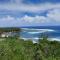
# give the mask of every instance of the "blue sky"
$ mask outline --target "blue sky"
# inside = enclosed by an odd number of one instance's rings
[[[60,25],[60,0],[0,0],[0,27],[13,27],[28,26],[50,26],[54,25],[55,26]]]

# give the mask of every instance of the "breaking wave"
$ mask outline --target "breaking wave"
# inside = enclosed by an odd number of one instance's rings
[[[49,29],[31,29],[27,32],[30,34],[35,34],[40,33],[51,32],[55,32],[55,30]]]
[[[48,40],[55,41],[60,41],[60,38],[56,37],[58,38],[48,38]]]
[[[34,42],[32,43],[37,43],[39,38],[35,37],[37,38],[23,38],[21,39],[28,40],[32,40]],[[60,38],[48,38],[49,41],[60,41]],[[42,39],[41,37],[40,39]]]
[[[41,29],[37,28],[39,29],[33,28],[22,28],[23,32],[22,35],[21,35],[24,40],[33,40],[31,41],[36,42],[39,38],[40,34],[45,33],[49,34],[48,35],[48,40],[55,41],[53,40],[57,41],[60,41],[60,30],[58,29],[50,29],[52,28],[47,29],[49,28],[45,29],[47,28]]]

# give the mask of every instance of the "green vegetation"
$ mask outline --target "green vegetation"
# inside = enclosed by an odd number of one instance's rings
[[[22,30],[20,28],[14,27],[9,27],[11,28],[8,27],[6,28],[0,28],[0,33],[5,32],[20,32]]]
[[[19,39],[15,37],[2,38],[5,40],[0,41],[0,60],[60,60],[60,42],[54,41],[49,41],[46,36],[44,37],[42,38],[44,39],[40,39],[39,38],[38,43],[34,43],[30,40],[24,41],[23,39]]]

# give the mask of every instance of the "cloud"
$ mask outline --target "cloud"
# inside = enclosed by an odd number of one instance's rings
[[[9,4],[8,3],[5,3],[5,4],[0,4],[0,11],[4,11],[5,10],[6,12],[3,12],[3,17],[2,18],[0,17],[0,26],[36,26],[36,25],[60,25],[60,4],[59,3],[56,3],[56,4],[55,3],[53,4],[52,3],[44,3],[45,4],[41,3],[41,4],[25,4],[22,2],[22,0],[10,0],[10,3]],[[16,17],[16,16],[14,16],[14,15],[22,15],[22,14],[19,13],[19,12],[31,12],[31,13],[37,13],[37,15],[34,16],[23,15],[22,17]],[[39,14],[43,13],[43,12],[47,11],[47,13],[45,14],[46,16],[43,15],[38,15]],[[9,14],[13,15],[13,16],[10,16]],[[5,13],[6,16],[4,16],[4,13]],[[10,11],[9,13],[8,11]],[[0,13],[1,15],[2,13]],[[6,13],[8,13],[6,14]],[[18,13],[17,13],[18,12]]]
[[[25,3],[30,4],[36,4],[49,2],[52,3],[59,3],[60,1],[60,0],[24,0]]]
[[[47,14],[45,15],[47,16],[41,16],[37,15],[33,17],[32,16],[28,16],[26,15],[20,19],[28,23],[29,26],[29,24],[34,25],[60,25],[60,9],[52,9],[54,10],[49,10]]]
[[[14,26],[15,22],[14,18],[10,16],[7,16],[0,18],[0,27],[5,27]]]
[[[52,9],[54,10],[49,10],[47,14],[45,15],[47,16],[42,16],[36,15],[32,17],[32,16],[25,15],[21,17],[15,17],[8,15],[4,17],[1,17],[0,20],[0,27],[5,26],[5,27],[10,26],[10,27],[15,26],[19,26],[17,27],[22,26],[35,26],[40,25],[38,26],[44,25],[42,26],[47,25],[60,25],[60,9]]]
[[[47,23],[47,21],[46,18],[43,16],[37,16],[33,17],[25,15],[25,16],[20,19],[23,20],[29,23],[33,23],[31,24],[36,23],[45,23],[45,19]]]
[[[50,17],[51,19],[56,21],[56,22],[60,23],[60,9],[55,9],[50,11],[49,11],[47,15],[49,19]]]
[[[19,26],[17,27],[22,26],[30,26],[34,25],[32,26],[36,25],[40,25],[40,23],[43,24],[41,23],[45,23],[45,20],[47,22],[45,18],[46,17],[41,16],[37,16],[33,17],[25,15],[26,16],[24,16],[20,18],[17,17],[17,18],[11,16],[7,16],[0,18],[0,27],[10,27],[14,26],[12,27],[16,26],[14,27]]]
[[[60,8],[60,4],[54,4],[48,3],[40,4],[34,5],[36,4],[27,4],[29,5],[21,3],[20,4],[14,3],[10,3],[12,4],[0,4],[0,10],[7,10],[14,11],[27,12],[36,12],[34,13],[38,12],[36,13],[40,12],[40,13],[46,10],[52,9],[56,8],[54,9]]]
[[[55,19],[57,18],[55,15],[55,18],[53,14],[52,13],[54,12],[50,12],[47,14],[47,18],[46,16],[41,16],[37,15],[33,17],[31,16],[26,15],[22,17],[18,18],[20,17],[17,17],[7,16],[0,18],[0,27],[10,27],[14,26],[12,27],[16,26],[14,27],[19,26],[17,27],[22,26],[39,26],[43,25],[41,26],[48,25],[58,25],[56,24],[60,25],[60,24],[57,23],[58,21],[60,23],[60,21]],[[52,16],[54,17],[51,17]]]
[[[6,17],[0,19],[3,21],[10,21],[14,20],[14,18],[10,16],[6,16]]]
[[[37,4],[26,4],[22,2],[25,0],[10,0],[10,3],[0,4],[0,10],[15,11],[16,12],[20,11],[18,12],[26,12],[39,13],[43,13],[45,11],[53,9],[60,9],[60,3],[54,3],[54,4],[50,2],[49,4],[48,2]]]

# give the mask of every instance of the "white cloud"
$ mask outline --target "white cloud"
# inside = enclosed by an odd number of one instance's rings
[[[0,19],[2,21],[10,21],[14,20],[14,18],[10,16],[6,16],[6,17]]]
[[[4,17],[0,18],[0,26],[29,26],[29,25],[33,25],[34,26],[34,25],[60,25],[60,4],[58,3],[57,4],[45,3],[44,4],[42,3],[42,4],[37,4],[37,5],[36,4],[29,4],[27,5],[27,4],[22,3],[22,0],[11,0],[11,2],[9,4],[6,3],[6,4],[0,4],[0,10],[8,10],[12,12],[14,12],[13,15],[15,12],[33,12],[33,13],[37,13],[38,14],[38,13],[41,13],[45,11],[48,10],[47,16],[39,16],[39,15],[35,15],[33,18],[32,16],[24,15],[24,16],[19,18],[17,17],[8,16],[8,15]],[[8,11],[7,14],[8,14]],[[51,9],[53,9],[51,10]],[[14,12],[14,11],[16,11]],[[4,12],[3,12],[4,13]]]
[[[60,9],[58,8],[54,8],[53,10],[50,10],[47,12],[47,16],[43,16],[35,15],[34,17],[26,15],[24,15],[24,16],[19,18],[17,17],[8,16],[8,15],[4,17],[0,18],[0,26],[30,26],[28,25],[32,26],[33,24],[33,26],[40,25],[60,25]]]
[[[20,18],[17,17],[17,18],[9,16],[4,17],[0,18],[0,27],[4,27],[13,26],[29,26],[30,24],[30,26],[38,24],[36,25],[38,25],[42,24],[46,22],[47,22],[46,18],[42,16],[37,16],[33,17],[25,15],[26,16],[24,16]]]
[[[32,26],[41,25],[52,25],[50,24],[54,23],[55,20],[51,20],[50,18],[42,16],[37,16],[33,17],[29,16],[25,16],[20,18],[10,17],[12,16],[6,16],[8,17],[0,18],[0,26],[30,26],[34,25]]]
[[[51,11],[49,11],[48,15],[47,13],[48,18],[52,18],[51,19],[56,21],[56,22],[60,23],[60,9],[55,9]]]
[[[36,4],[38,5],[32,4],[23,4],[21,1],[20,4],[18,2],[20,1],[18,0],[19,1],[15,0],[18,1],[16,3],[4,4],[0,4],[0,10],[5,10],[16,11],[29,12],[36,12],[34,13],[38,12],[36,13],[40,12],[40,13],[46,10],[53,9],[55,9],[60,8],[60,4],[56,4],[46,3],[42,4],[44,3],[40,4]]]
[[[44,16],[39,16],[37,15],[34,17],[29,16],[25,15],[24,18],[23,16],[21,20],[23,20],[29,23],[30,24],[37,25],[35,24],[40,25],[60,25],[60,9],[54,9],[52,10],[51,10],[48,12],[46,17]]]
[[[47,18],[43,16],[37,16],[33,17],[25,15],[25,16],[20,19],[29,23],[42,23],[49,22],[45,19]],[[46,21],[45,22],[45,20],[46,20]]]

